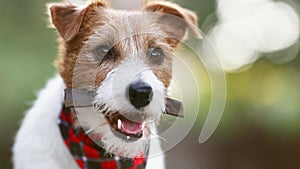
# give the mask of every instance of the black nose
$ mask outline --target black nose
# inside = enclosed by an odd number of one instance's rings
[[[134,82],[129,85],[128,92],[129,99],[132,105],[136,108],[140,108],[145,106],[149,104],[152,98],[153,94],[151,86],[149,84],[142,82]]]

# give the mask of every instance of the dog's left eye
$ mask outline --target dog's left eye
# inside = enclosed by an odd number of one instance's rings
[[[113,57],[112,50],[109,46],[105,45],[102,45],[98,47],[94,50],[94,55],[97,60],[105,60],[109,59]]]
[[[153,64],[155,64],[159,65],[164,61],[165,55],[162,49],[160,48],[150,48],[148,54],[148,56]]]

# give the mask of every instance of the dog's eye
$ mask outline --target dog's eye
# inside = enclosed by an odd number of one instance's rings
[[[165,55],[162,49],[160,48],[150,48],[148,54],[148,56],[153,64],[157,64],[158,65],[162,63],[164,61]]]
[[[100,45],[102,46],[97,47],[94,51],[95,58],[98,60],[106,60],[112,58],[112,50],[109,46],[105,45]]]

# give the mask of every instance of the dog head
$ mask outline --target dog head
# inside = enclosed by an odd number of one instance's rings
[[[167,89],[170,84],[172,71],[172,55],[185,35],[188,28],[197,36],[201,36],[196,28],[197,19],[194,13],[173,3],[162,1],[155,1],[144,5],[141,11],[124,11],[111,9],[107,1],[103,0],[95,0],[83,7],[62,3],[49,5],[51,20],[60,35],[60,56],[56,62],[59,72],[68,88],[93,89],[97,93],[94,99],[97,111],[86,111],[80,115],[84,119],[82,125],[94,133],[101,135],[101,143],[108,152],[129,157],[134,157],[143,154],[147,146],[149,136],[152,132],[152,125],[156,123],[165,110]]]

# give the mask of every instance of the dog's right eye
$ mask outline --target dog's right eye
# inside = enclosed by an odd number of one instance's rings
[[[164,60],[165,55],[162,49],[160,48],[150,48],[147,54],[153,64],[160,65]]]
[[[98,47],[94,50],[94,55],[97,60],[106,60],[111,58],[112,56],[112,51],[110,47],[106,45],[102,45]]]

